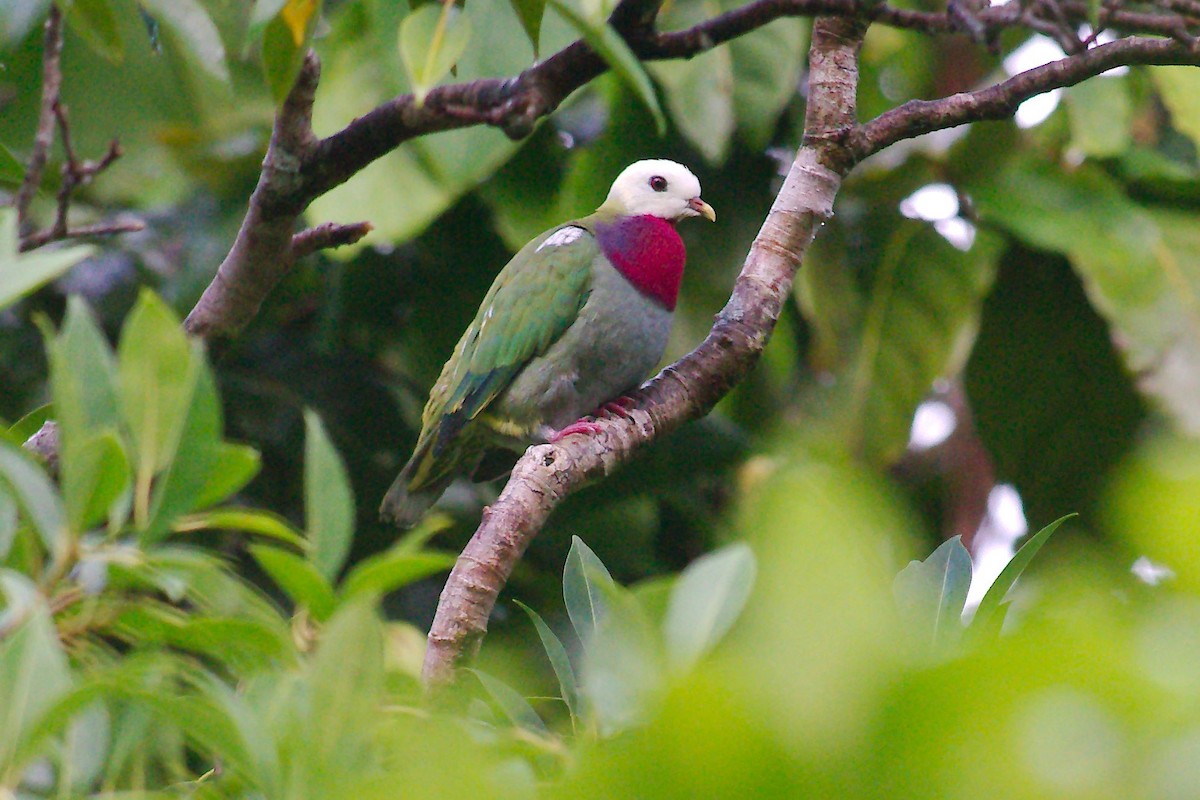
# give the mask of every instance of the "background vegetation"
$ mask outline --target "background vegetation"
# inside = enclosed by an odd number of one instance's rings
[[[144,231],[21,252],[16,213],[0,209],[0,700],[0,796],[547,797],[1188,797],[1200,782],[1200,448],[1200,160],[1200,69],[1137,66],[1068,87],[1045,119],[978,123],[899,144],[860,165],[845,183],[759,365],[709,416],[655,442],[616,475],[567,499],[531,546],[495,612],[476,673],[435,708],[421,701],[419,655],[442,579],[499,486],[455,486],[435,519],[402,538],[376,520],[377,501],[413,445],[428,387],[508,255],[543,228],[596,207],[619,168],[641,157],[673,157],[696,170],[720,224],[682,228],[690,258],[668,360],[700,342],[724,301],[801,138],[809,21],[785,17],[691,60],[639,64],[622,55],[521,142],[483,125],[411,140],[311,205],[307,222],[371,222],[366,240],[300,260],[243,333],[205,349],[179,328],[232,242],[256,181],[276,110],[310,40],[324,62],[313,125],[324,136],[391,97],[448,80],[511,76],[584,34],[599,42],[608,8],[551,3],[533,39],[523,3],[471,0],[458,16],[402,3],[77,0],[66,4],[62,94],[74,153],[98,160],[117,136],[125,153],[74,196],[72,224],[144,221]],[[858,117],[867,120],[908,99],[949,95],[1021,70],[1031,33],[1008,30],[992,53],[968,39],[872,26],[862,51]],[[16,196],[38,122],[47,0],[14,0],[0,9],[0,182]],[[1001,610],[962,628],[971,566],[955,535],[975,553],[977,571],[1017,535],[1071,513]],[[739,3],[674,0],[658,18],[663,30],[683,28]],[[20,447],[48,416],[61,427],[57,465],[45,465]],[[42,226],[54,219],[61,138],[31,210]],[[955,422],[943,438],[912,422],[921,402]]]

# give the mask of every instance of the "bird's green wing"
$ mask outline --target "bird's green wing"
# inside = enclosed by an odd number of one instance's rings
[[[593,260],[600,251],[593,235],[582,227],[567,225],[531,241],[509,262],[494,282],[474,320],[457,345],[450,361],[445,365],[424,412],[422,439],[430,438],[434,457],[464,426],[488,407],[530,360],[542,354],[572,325],[590,292]]]

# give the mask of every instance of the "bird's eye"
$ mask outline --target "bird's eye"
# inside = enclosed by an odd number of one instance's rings
[[[666,191],[668,183],[664,177],[655,175],[649,179],[649,186],[656,192],[662,192]]]

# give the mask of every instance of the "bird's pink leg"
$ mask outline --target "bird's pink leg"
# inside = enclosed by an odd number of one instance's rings
[[[602,431],[602,426],[598,424],[594,418],[590,417],[583,417],[551,435],[548,439],[548,443],[556,443],[564,438],[573,434],[579,434],[592,435]]]
[[[610,419],[616,417],[623,419],[632,419],[631,409],[636,406],[638,401],[632,397],[624,395],[605,403],[592,415],[586,416],[554,433],[549,437],[548,442],[555,443],[568,436],[574,434],[594,435],[602,430],[602,426],[598,423],[597,419]]]

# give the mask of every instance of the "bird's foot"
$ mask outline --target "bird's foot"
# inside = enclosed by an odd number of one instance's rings
[[[560,441],[566,437],[575,434],[593,435],[600,432],[603,428],[594,417],[584,417],[550,435],[547,441],[552,444]]]
[[[611,418],[632,419],[632,409],[637,406],[638,400],[632,397],[623,395],[611,401],[604,403],[598,410],[597,416],[607,419]]]

